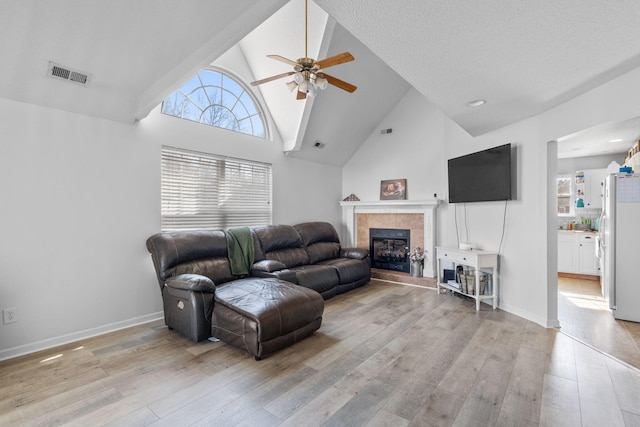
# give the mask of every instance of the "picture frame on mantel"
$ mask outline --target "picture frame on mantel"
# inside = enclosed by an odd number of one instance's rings
[[[382,180],[380,187],[380,200],[406,200],[406,191],[407,179],[395,179],[393,180]]]

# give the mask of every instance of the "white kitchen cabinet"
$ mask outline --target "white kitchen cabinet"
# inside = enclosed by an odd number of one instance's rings
[[[573,233],[558,233],[558,272],[574,273],[577,269],[578,259],[578,254],[575,236]]]
[[[558,272],[567,273],[589,275],[600,275],[598,259],[595,254],[595,241],[596,233],[571,232],[566,231],[558,233]]]
[[[599,275],[599,264],[595,252],[595,235],[589,234],[584,234],[582,235],[578,235],[578,255],[579,261],[578,270],[580,274]]]
[[[601,183],[608,174],[607,169],[593,169],[589,170],[584,170],[576,173],[576,180],[575,184],[576,192],[576,201],[581,198],[583,201],[583,208],[590,209],[602,209],[602,196],[601,198],[602,187]],[[576,205],[577,212],[581,209],[577,203]]]

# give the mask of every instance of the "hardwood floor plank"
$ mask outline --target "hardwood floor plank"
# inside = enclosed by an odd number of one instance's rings
[[[146,426],[155,422],[158,418],[151,410],[146,407],[141,408],[136,410],[108,423],[104,424],[104,427],[141,427]]]
[[[640,416],[640,370],[632,369],[622,365],[611,359],[607,358],[606,361],[609,374],[619,403],[620,409]]]
[[[296,367],[288,369],[285,371],[271,371],[271,377],[255,384],[252,389],[243,389],[242,393],[238,393],[239,397],[216,411],[213,411],[198,421],[195,425],[207,426],[216,424],[221,425],[234,425],[243,421],[247,418],[253,418],[255,412],[259,411],[266,405],[282,394],[290,390],[308,376],[313,375],[318,372],[307,366],[301,364]]]
[[[237,399],[240,396],[224,387],[219,387],[211,392],[200,395],[193,395],[190,400],[167,415],[161,416],[159,420],[150,425],[156,427],[164,426],[171,427],[183,425],[193,425],[209,415],[215,413]]]
[[[553,345],[553,350],[549,358],[545,372],[545,373],[575,381],[577,380],[577,375],[575,366],[576,360],[573,343],[575,341],[563,333],[559,333],[555,335],[555,339]]]
[[[300,408],[285,420],[281,425],[282,427],[315,426],[321,426],[354,396],[344,392],[334,387],[330,387]]]
[[[382,406],[392,391],[388,384],[375,378],[369,382],[353,397],[342,406],[337,412],[327,419],[323,426],[330,427],[362,425],[367,424],[375,414]]]
[[[543,328],[526,320],[483,304],[478,312],[473,301],[450,294],[438,294],[431,289],[374,281],[368,285],[326,301],[322,327],[313,335],[258,362],[244,352],[221,342],[194,343],[157,321],[18,358],[0,362],[0,425],[110,425],[114,426],[151,425],[297,426],[303,425],[402,426],[621,425],[639,425],[640,388],[638,372],[556,330]],[[635,324],[623,324],[632,344],[640,332]]]
[[[265,406],[265,409],[280,418],[284,420],[322,393],[363,362],[368,357],[357,354],[350,354],[336,360],[329,365],[324,369],[300,382],[297,386],[284,393]]]
[[[474,336],[470,339],[464,349],[458,356],[438,385],[439,388],[446,390],[454,394],[463,395],[468,394],[485,362],[490,351],[493,347],[496,339],[501,330],[500,325],[490,321],[479,320]]]
[[[378,411],[375,415],[364,427],[406,427],[409,425],[409,421],[394,414],[386,411],[383,409]]]
[[[280,426],[282,420],[276,417],[272,414],[262,409],[259,409],[248,417],[244,419],[239,423],[234,425],[234,427],[271,427]],[[212,424],[208,424],[208,426],[217,425],[214,423]]]
[[[578,380],[578,387],[580,399],[582,421],[584,426],[600,426],[605,425],[613,427],[618,426],[624,426],[624,422],[615,391],[606,363],[605,356],[577,342],[574,347],[584,347],[576,352]],[[586,357],[586,353],[592,353]]]
[[[461,396],[455,395],[445,390],[435,388],[429,395],[424,404],[410,422],[409,426],[414,427],[445,427],[454,425],[460,409],[464,402],[466,396]]]
[[[56,426],[66,424],[72,422],[80,417],[93,412],[103,407],[120,401],[123,397],[116,389],[108,389],[99,393],[93,394],[61,408],[50,412],[38,418],[29,421],[29,424],[41,426]]]
[[[580,409],[580,401],[577,381],[557,376],[545,374],[543,385],[543,397],[540,416],[540,427],[578,427],[582,425]]]
[[[532,349],[524,346],[520,348],[512,373],[511,377],[502,405],[501,410],[513,415],[523,420],[538,423],[541,405],[542,397],[544,374],[547,362],[547,355],[541,351]]]

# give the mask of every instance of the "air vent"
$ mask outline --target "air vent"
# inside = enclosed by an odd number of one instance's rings
[[[75,83],[84,86],[88,86],[90,79],[90,74],[86,73],[76,70],[70,68],[53,62],[49,62],[48,72],[48,76],[53,78],[65,80],[69,82]]]

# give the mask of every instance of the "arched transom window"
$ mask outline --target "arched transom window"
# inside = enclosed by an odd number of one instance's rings
[[[265,138],[264,115],[254,99],[244,86],[235,79],[219,71],[206,69],[200,72],[164,101],[162,107],[162,112],[169,115],[258,137]]]

